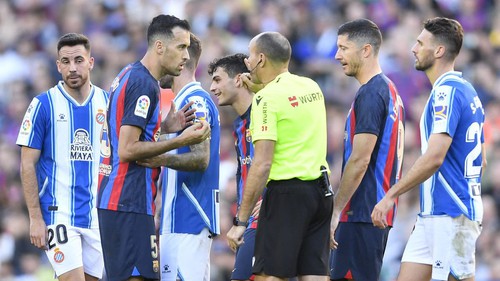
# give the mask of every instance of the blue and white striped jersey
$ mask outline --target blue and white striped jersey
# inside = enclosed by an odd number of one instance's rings
[[[475,90],[472,85],[463,78],[461,73],[452,71],[444,74],[437,79],[434,85],[420,122],[422,153],[426,152],[428,145],[428,140],[431,134],[445,133],[452,137],[452,142],[443,163],[437,172],[420,186],[421,216],[438,215],[448,215],[452,217],[456,217],[462,214],[475,221],[481,221],[483,213],[481,197],[482,144],[484,140],[483,125],[485,118],[484,110]]]
[[[206,227],[212,234],[220,234],[219,215],[219,178],[220,156],[220,122],[218,109],[208,93],[202,88],[198,82],[192,82],[183,87],[174,100],[177,111],[190,101],[194,101],[192,107],[196,108],[196,118],[206,120],[211,126],[210,149],[210,159],[207,169],[203,171],[179,171],[172,169],[165,169],[162,178],[163,185],[162,192],[162,221],[160,234],[176,233],[198,234]],[[169,152],[179,154],[190,152],[189,147],[183,147]]]
[[[63,88],[64,82],[60,81],[56,86],[34,98],[28,108],[20,128],[16,144],[40,150],[41,154],[36,170],[41,209],[44,220],[47,225],[60,224],[61,223],[84,228],[98,228],[96,201],[100,152],[100,136],[102,127],[105,121],[106,108],[108,100],[108,93],[93,85],[89,96],[83,104],[78,104]]]

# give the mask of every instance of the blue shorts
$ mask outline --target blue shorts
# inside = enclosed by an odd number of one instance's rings
[[[244,242],[238,249],[236,253],[235,265],[233,271],[231,275],[231,280],[250,280],[252,275],[252,271],[254,252],[255,241],[256,229],[249,228],[245,231],[243,236]]]
[[[357,281],[373,281],[379,279],[382,263],[390,228],[382,229],[375,227],[370,223],[340,222],[335,233],[335,239],[338,243],[338,248],[331,251],[330,264],[331,280],[338,280],[353,279]]]
[[[159,280],[158,244],[153,216],[143,214],[126,212],[112,211],[104,209],[98,209],[98,213],[100,232],[106,273],[108,281],[121,281],[126,280],[132,276],[141,276],[146,280]]]

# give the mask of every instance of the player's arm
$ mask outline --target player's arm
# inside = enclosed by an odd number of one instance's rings
[[[399,180],[396,184],[392,186],[381,201],[375,206],[371,216],[372,217],[372,221],[375,226],[384,228],[387,226],[386,215],[389,210],[393,207],[395,201],[400,195],[405,193],[426,180],[438,171],[445,158],[453,138],[446,133],[437,133],[431,135],[428,141],[428,146],[426,152],[417,159],[414,164],[409,170],[406,175]]]
[[[257,140],[254,144],[254,158],[248,174],[246,183],[244,187],[244,192],[241,205],[237,215],[240,222],[248,221],[252,211],[263,191],[269,177],[271,167],[274,155],[275,141],[267,140]],[[242,237],[246,227],[242,226],[233,226],[227,234],[228,242],[229,246],[234,250],[243,243]]]
[[[201,121],[187,128],[178,136],[174,138],[156,142],[152,141],[140,141],[139,139],[142,132],[141,128],[135,126],[125,125],[121,126],[119,135],[118,148],[118,152],[121,162],[128,162],[140,160],[153,157],[162,154],[166,152],[180,147],[199,143],[205,140],[210,134],[210,129],[209,124],[205,121]]]
[[[201,171],[205,170],[208,166],[210,159],[210,137],[201,143],[190,146],[190,152],[179,154],[170,154],[166,153],[149,159],[146,159],[142,161],[138,161],[138,164],[148,167],[153,168],[164,166],[172,169],[186,171]]]
[[[45,222],[44,222],[40,206],[40,200],[38,190],[38,182],[36,176],[36,165],[38,162],[41,154],[40,150],[24,146],[21,147],[21,165],[20,170],[21,178],[25,199],[29,214],[30,222],[30,239],[32,244],[41,249],[46,249],[47,229]]]
[[[376,135],[368,133],[355,134],[353,139],[352,152],[344,169],[338,190],[334,200],[334,206],[333,217],[338,217],[352,196],[359,186],[364,176],[369,165],[372,153],[378,138]]]

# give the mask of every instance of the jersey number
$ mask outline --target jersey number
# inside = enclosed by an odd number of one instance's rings
[[[481,154],[481,143],[480,138],[482,130],[483,124],[479,124],[478,122],[474,122],[468,127],[466,134],[466,142],[471,143],[475,143],[475,147],[470,151],[465,160],[464,170],[464,174],[465,178],[474,178],[480,176],[482,165],[474,165],[474,161],[478,159]]]
[[[68,241],[67,230],[65,225],[61,224],[56,226],[54,231],[54,228],[49,228],[48,231],[48,248],[51,249],[55,247],[56,245],[56,241],[55,243],[54,238],[57,239],[57,243],[62,244],[67,243]]]
[[[157,259],[158,257],[158,250],[157,237],[156,235],[152,235],[150,236],[151,248],[151,255],[153,259]]]

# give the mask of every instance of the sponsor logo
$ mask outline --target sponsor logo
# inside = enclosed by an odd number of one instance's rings
[[[444,268],[441,261],[440,260],[436,260],[434,263],[434,266],[433,267],[437,269],[442,269]]]
[[[261,131],[267,131],[267,102],[265,102],[263,103],[262,112],[262,124]]]
[[[239,159],[239,163],[240,161],[241,165],[251,165],[252,163],[252,158],[249,156],[247,156],[243,158],[240,155]]]
[[[101,125],[103,124],[106,118],[105,113],[104,115],[104,110],[102,109],[98,109],[98,113],[96,115],[96,122]]]
[[[162,273],[167,273],[171,272],[171,271],[168,264],[165,264],[163,267]]]
[[[292,107],[296,107],[300,105],[299,104],[297,100],[296,96],[291,96],[293,97],[288,97],[288,99]]]
[[[442,105],[438,105],[440,106],[435,106],[434,109],[435,114],[434,117],[435,121],[440,121],[445,120],[447,119],[448,111],[448,106]]]
[[[160,138],[161,133],[160,130],[157,130],[154,135],[153,138],[153,139],[156,143]]]
[[[89,136],[89,133],[84,129],[79,129],[74,132],[73,143],[70,144],[70,160],[79,161],[93,161],[93,150]]]
[[[104,124],[101,131],[100,142],[100,153],[101,157],[106,158],[110,157],[111,153],[111,149],[109,141],[108,131],[107,128],[107,124]]]
[[[101,175],[108,176],[110,175],[112,170],[112,166],[107,164],[100,163],[99,168],[99,174]]]
[[[316,93],[305,94],[307,95],[299,96],[299,99],[302,104],[303,102],[303,104],[312,102],[319,101],[323,100],[323,95],[319,92],[314,92]]]
[[[31,113],[32,109],[33,109],[33,105],[31,104],[30,104],[27,110],[27,113]]]
[[[26,132],[30,130],[31,128],[31,121],[29,119],[25,119],[22,124],[22,130]]]
[[[111,91],[114,92],[117,88],[119,84],[120,79],[118,78],[120,77],[116,77],[113,81],[111,87]]]
[[[438,92],[436,95],[438,101],[444,101],[446,97],[447,94],[444,92]]]
[[[135,115],[139,117],[146,118],[147,116],[150,104],[150,100],[148,96],[144,95],[138,98],[134,112]]]
[[[261,96],[257,96],[256,99],[256,105],[258,106],[260,103],[263,97]]]
[[[63,262],[65,257],[63,252],[58,248],[56,248],[55,251],[53,258],[56,263],[61,263]]]

